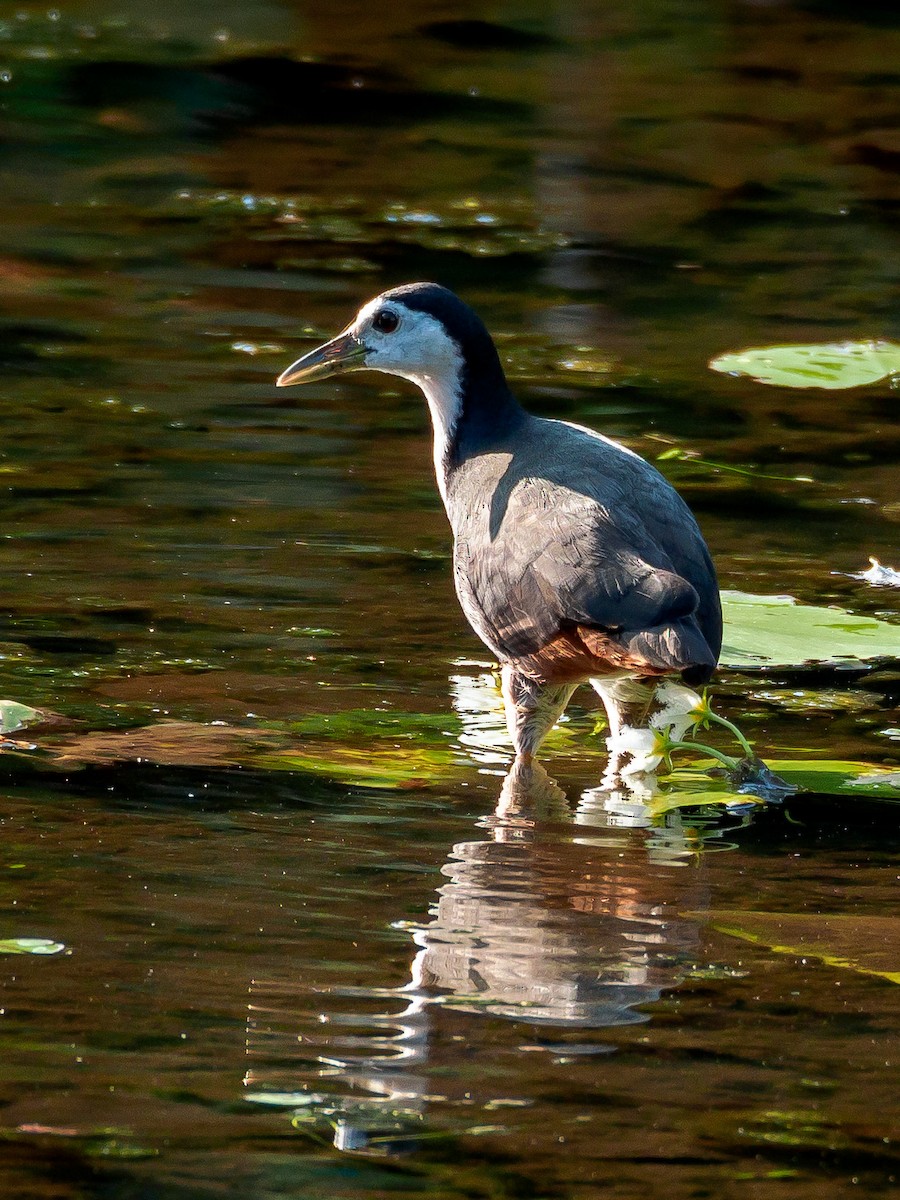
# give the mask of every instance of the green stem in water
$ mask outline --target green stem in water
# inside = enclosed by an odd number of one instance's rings
[[[743,733],[735,724],[723,717],[715,713],[710,711],[708,717],[720,724],[731,732],[741,746],[745,753],[749,757],[753,757],[754,753],[753,748]]]
[[[732,770],[737,767],[737,761],[721,752],[711,747],[695,741],[689,742],[673,740],[668,742],[667,749],[682,749],[691,750],[695,752],[699,750],[716,759],[729,769]]]

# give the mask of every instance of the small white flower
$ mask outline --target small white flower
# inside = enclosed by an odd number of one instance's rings
[[[623,767],[619,767],[619,773],[624,776],[654,771],[662,760],[665,752],[665,742],[656,729],[623,726],[617,737],[607,739],[607,746],[610,754],[618,756],[626,753],[631,756],[630,761]]]
[[[660,708],[651,718],[649,723],[653,729],[666,732],[671,739],[678,741],[682,740],[686,731],[701,721],[706,711],[706,704],[702,697],[691,689],[683,685],[664,681],[659,687],[656,694],[657,698],[662,701]]]

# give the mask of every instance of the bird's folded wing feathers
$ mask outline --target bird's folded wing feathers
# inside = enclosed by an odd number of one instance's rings
[[[698,594],[692,585],[675,570],[671,561],[644,526],[631,519],[629,506],[611,511],[590,496],[541,481],[522,480],[510,496],[502,524],[488,545],[480,544],[478,556],[459,564],[469,580],[475,599],[501,646],[518,653],[531,651],[568,625],[583,624],[613,631],[649,629],[691,614],[698,606]]]

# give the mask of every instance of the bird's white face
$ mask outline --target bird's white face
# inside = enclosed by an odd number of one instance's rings
[[[446,388],[455,384],[459,377],[462,361],[458,345],[449,335],[441,322],[429,314],[409,308],[400,302],[379,297],[363,306],[348,331],[366,350],[361,364],[366,368],[401,376],[415,382],[427,392],[429,385]]]

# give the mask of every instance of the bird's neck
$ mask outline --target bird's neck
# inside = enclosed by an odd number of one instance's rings
[[[526,414],[509,389],[499,361],[489,364],[490,369],[473,372],[461,359],[452,370],[439,375],[419,377],[416,381],[424,393],[431,415],[434,439],[434,462],[437,484],[446,505],[449,480],[454,470],[468,458],[496,447],[525,419]]]

